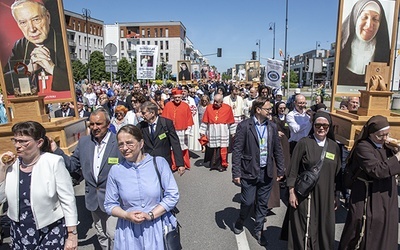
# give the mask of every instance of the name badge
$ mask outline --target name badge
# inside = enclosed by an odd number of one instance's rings
[[[166,133],[164,133],[158,136],[160,140],[162,140],[166,138],[166,136],[167,138]]]
[[[335,154],[327,152],[326,153],[325,157],[328,159],[333,160],[335,159]]]
[[[108,160],[108,164],[118,164],[119,159],[115,157],[109,157]]]

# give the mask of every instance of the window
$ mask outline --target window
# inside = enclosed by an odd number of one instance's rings
[[[87,42],[87,37],[85,35],[84,39],[84,43],[86,46]]]
[[[120,36],[121,38],[124,37],[124,30],[122,28],[120,31]]]
[[[145,37],[145,31],[146,30],[142,29],[142,37]]]
[[[80,34],[79,36],[78,34],[78,44],[81,45],[82,45],[81,38]]]
[[[168,50],[169,48],[169,41],[165,41],[165,46],[166,48],[164,49]]]
[[[81,26],[79,22],[78,24],[78,30],[80,33],[81,30]]]
[[[155,41],[155,45],[158,45],[158,41]]]
[[[121,41],[121,50],[124,50],[124,41]]]
[[[169,60],[169,53],[166,53],[166,62],[170,61]]]
[[[167,27],[165,30],[165,35],[166,33],[165,37],[169,37],[169,29]]]
[[[75,19],[73,22],[73,30],[77,30],[76,29]]]
[[[94,48],[97,48],[96,39],[94,37]]]
[[[78,54],[80,60],[81,58],[82,60],[82,49],[79,49],[79,56]]]
[[[147,31],[147,37],[151,37],[150,28],[148,28]]]
[[[163,59],[164,54],[162,53],[160,53],[160,59]]]
[[[93,30],[92,29],[92,25],[90,25],[90,34],[92,34]]]
[[[158,29],[156,28],[154,28],[154,37],[157,37],[158,35]]]
[[[160,37],[163,37],[163,28],[160,28]]]
[[[145,45],[145,41],[142,41],[142,45]]]
[[[160,41],[160,49],[163,49],[163,41]]]

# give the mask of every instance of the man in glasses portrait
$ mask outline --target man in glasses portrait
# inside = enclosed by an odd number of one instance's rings
[[[30,83],[35,82],[41,91],[65,91],[70,90],[67,72],[61,32],[54,29],[50,24],[52,20],[48,9],[47,9],[43,0],[15,0],[11,7],[12,15],[24,37],[15,42],[11,55],[7,63],[4,68],[6,88],[8,94],[13,95],[15,87],[19,85],[21,77],[29,77]]]

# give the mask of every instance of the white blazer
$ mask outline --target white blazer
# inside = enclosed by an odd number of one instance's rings
[[[59,219],[65,217],[66,226],[74,226],[78,224],[78,216],[74,191],[70,175],[66,168],[62,157],[51,153],[43,153],[37,163],[32,169],[30,202],[37,229],[40,229],[51,224]],[[11,220],[19,222],[19,167],[20,163],[18,158],[15,163],[7,171],[5,181],[0,183],[0,199],[1,203],[8,201],[8,210],[7,214]]]

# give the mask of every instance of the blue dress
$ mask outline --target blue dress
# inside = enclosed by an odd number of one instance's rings
[[[144,159],[138,163],[133,163],[126,161],[112,167],[109,173],[106,190],[105,201],[104,205],[107,213],[111,215],[112,209],[117,206],[121,207],[124,211],[142,211],[148,213],[159,204],[164,207],[166,211],[170,211],[177,204],[179,197],[178,188],[175,180],[168,163],[164,158],[158,157],[156,159],[164,190],[164,195],[160,202],[160,184],[154,166],[152,156],[146,154]],[[119,218],[116,227],[114,243],[114,249],[128,250],[131,249],[164,249],[163,236],[163,224],[161,220],[172,219],[171,224],[175,224],[174,218],[164,216],[156,218],[154,221],[148,221],[138,224]]]
[[[26,173],[20,170],[19,173],[20,178],[19,193],[19,222],[11,221],[10,233],[11,239],[11,244],[10,242],[11,249],[41,249],[64,250],[64,243],[67,231],[65,226],[65,222],[63,218],[49,225],[38,230],[36,229],[36,225],[31,208],[30,201],[31,177],[32,173]]]

